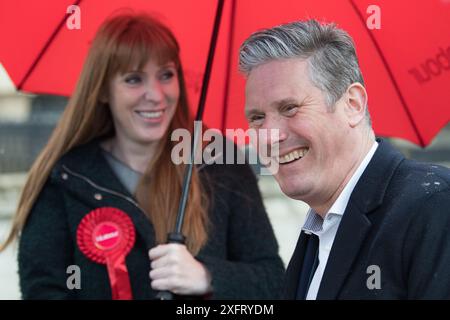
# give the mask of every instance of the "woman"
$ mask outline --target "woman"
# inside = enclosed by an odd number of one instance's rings
[[[185,166],[172,163],[170,133],[177,128],[192,128],[177,41],[167,27],[145,15],[121,15],[109,19],[100,28],[94,40],[75,91],[60,121],[46,146],[32,167],[20,200],[8,244],[20,233],[19,256],[19,274],[23,298],[102,299],[120,298],[153,299],[158,291],[170,291],[178,295],[205,297],[216,299],[253,299],[276,298],[283,273],[283,265],[277,253],[277,244],[263,205],[253,174],[247,165],[211,165],[194,169],[183,229],[187,244],[165,244],[167,235],[174,227]],[[119,240],[128,241],[118,257],[109,251]],[[109,218],[120,219],[105,225],[99,210]],[[126,223],[131,220],[131,230]]]

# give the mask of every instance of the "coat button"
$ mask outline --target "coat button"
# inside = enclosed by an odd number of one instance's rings
[[[64,172],[65,173],[61,173],[63,174],[61,175],[63,180],[67,180],[68,178],[68,174]]]
[[[98,200],[102,200],[102,195],[99,193],[95,193],[94,196],[95,199]]]

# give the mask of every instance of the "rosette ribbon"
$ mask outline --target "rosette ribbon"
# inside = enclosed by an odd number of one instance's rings
[[[134,226],[130,218],[125,212],[113,207],[102,207],[89,212],[81,221],[77,230],[77,243],[82,253],[92,261],[101,264],[106,264],[112,292],[112,298],[115,300],[132,300],[132,293],[129,276],[125,261],[126,256],[131,250],[134,245],[135,239],[135,231]]]

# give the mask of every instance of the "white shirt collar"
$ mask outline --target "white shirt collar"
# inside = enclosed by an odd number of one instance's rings
[[[357,183],[368,165],[374,154],[379,144],[375,141],[369,151],[366,155],[363,160],[358,167],[334,203],[328,211],[327,214],[333,213],[334,214],[343,215],[348,203],[350,197]]]
[[[343,215],[347,206],[349,199],[357,183],[368,165],[374,154],[379,144],[375,141],[371,148],[362,161],[338,197],[330,208],[325,216],[326,217],[330,214]],[[302,229],[308,233],[320,231],[322,228],[323,219],[311,208],[309,209],[304,225]]]

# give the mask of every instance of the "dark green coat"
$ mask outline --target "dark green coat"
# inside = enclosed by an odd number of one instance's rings
[[[151,289],[149,276],[150,264],[147,251],[155,245],[153,227],[133,198],[119,181],[105,159],[96,140],[69,152],[57,163],[34,206],[21,235],[18,255],[20,284],[24,299],[111,299],[111,291],[106,266],[92,262],[79,249],[76,243],[76,232],[81,219],[95,208],[107,206],[119,208],[130,216],[136,229],[136,242],[126,259],[134,299],[153,299],[156,292]],[[212,204],[209,217],[211,224],[208,242],[196,258],[202,262],[211,273],[214,290],[213,299],[268,299],[277,298],[281,284],[284,270],[273,231],[263,205],[254,174],[247,165],[210,165],[202,168],[201,173],[203,181],[208,181],[209,191],[212,196]],[[68,290],[66,282],[70,275],[66,272],[69,265],[78,265],[81,271],[81,289]]]

